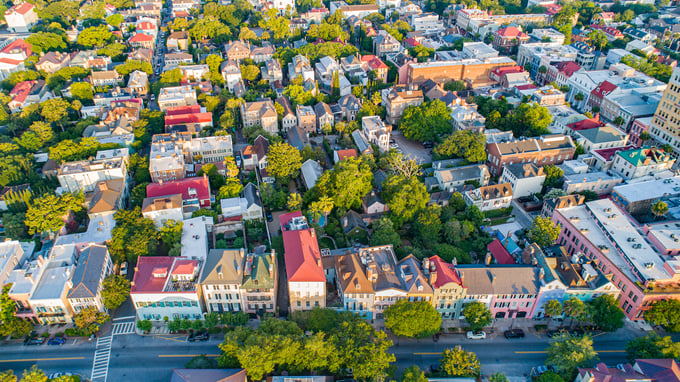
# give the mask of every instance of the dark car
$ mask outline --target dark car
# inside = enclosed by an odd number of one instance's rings
[[[187,341],[192,342],[201,341],[201,342],[209,340],[209,334],[205,332],[193,332],[187,339]]]
[[[66,341],[67,340],[63,337],[53,337],[55,338],[51,338],[48,342],[48,345],[63,345]]]
[[[430,366],[430,371],[434,373],[436,373],[440,371],[440,364],[433,364],[431,365]]]
[[[271,213],[272,212],[267,212],[266,214],[266,218],[268,222],[272,222],[273,221],[273,217]]]
[[[424,142],[423,145],[424,148],[429,149],[434,147],[434,143],[430,142]]]
[[[504,335],[506,339],[522,338],[525,337],[525,332],[521,329],[512,329],[504,332]]]
[[[46,339],[47,338],[41,337],[29,337],[24,341],[24,345],[29,346],[37,345],[41,345],[45,343]]]
[[[583,336],[585,334],[585,330],[584,330],[580,328],[574,328],[569,331],[569,332],[572,336],[579,337]]]

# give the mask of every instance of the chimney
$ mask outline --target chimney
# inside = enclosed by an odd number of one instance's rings
[[[100,192],[102,192],[108,190],[108,186],[107,186],[106,182],[99,182],[98,184],[98,188]]]
[[[437,280],[437,273],[436,271],[432,271],[430,274],[430,284],[435,284]]]
[[[270,264],[269,267],[269,274],[272,279],[274,276],[274,268],[273,264]],[[319,259],[319,263],[321,262]]]

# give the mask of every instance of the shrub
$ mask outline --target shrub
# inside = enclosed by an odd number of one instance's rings
[[[77,336],[77,332],[76,329],[72,328],[66,328],[64,332],[65,335],[71,337]]]
[[[209,329],[208,330],[209,333],[212,334],[216,334],[221,332],[222,330],[222,328],[216,326]]]
[[[48,332],[44,332],[46,333],[42,333],[41,336],[41,337],[45,338],[49,338],[50,337],[50,333]]]

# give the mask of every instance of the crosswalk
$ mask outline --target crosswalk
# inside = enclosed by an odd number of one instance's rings
[[[92,382],[106,382],[109,366],[109,364],[113,335],[105,337],[101,337],[97,339],[96,348],[94,356],[91,378]]]
[[[122,323],[114,323],[113,326],[112,331],[112,335],[117,335],[134,334],[135,332],[135,322],[124,322]]]

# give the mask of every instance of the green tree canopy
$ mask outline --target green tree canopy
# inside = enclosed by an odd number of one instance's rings
[[[63,52],[67,50],[68,45],[63,36],[59,34],[48,32],[37,32],[27,37],[25,41],[30,44],[33,51],[37,53],[45,53],[55,51]]]
[[[385,323],[385,327],[396,335],[399,336],[415,338],[426,338],[437,333],[441,326],[441,316],[428,301],[415,301],[413,302],[403,299],[390,306],[384,311]]]
[[[360,207],[362,198],[372,189],[373,174],[370,165],[366,159],[360,158],[348,158],[335,164],[332,170],[324,172],[317,182],[315,187],[321,194],[332,198],[335,206],[347,209]]]
[[[538,216],[534,220],[531,227],[527,233],[527,238],[533,242],[537,243],[541,247],[546,247],[553,244],[559,235],[561,228],[560,224],[556,225],[548,218]]]
[[[62,228],[69,213],[77,213],[81,211],[84,198],[82,193],[77,194],[66,192],[59,196],[51,194],[46,194],[34,200],[26,213],[26,219],[25,223],[29,230],[29,234],[40,233],[48,233],[52,234],[56,233]]]
[[[131,210],[118,210],[114,215],[116,224],[112,231],[112,239],[108,244],[109,250],[115,262],[119,263],[125,260],[135,265],[138,256],[155,255],[158,244],[159,235],[154,222],[142,216],[140,207]]]
[[[433,152],[438,159],[458,158],[462,158],[471,163],[485,162],[487,156],[486,149],[486,137],[482,133],[465,130],[456,130],[441,143],[434,148]]]
[[[680,301],[673,299],[669,299],[667,300],[661,300],[655,301],[649,309],[644,312],[644,319],[651,324],[664,326],[669,332],[676,332],[680,331]]]
[[[474,301],[465,305],[462,312],[464,316],[466,321],[470,326],[472,330],[480,330],[489,325],[492,321],[492,316],[491,312],[488,307],[483,303],[478,301]]]
[[[130,289],[131,285],[128,279],[119,275],[111,274],[106,277],[102,283],[102,287],[101,296],[105,307],[110,310],[115,309],[121,305],[128,297],[130,293]]]
[[[426,186],[416,177],[407,178],[400,175],[393,175],[384,182],[382,195],[387,203],[394,218],[400,222],[409,221],[418,213],[425,208],[430,199]]]
[[[153,75],[153,69],[151,64],[146,61],[132,60],[128,60],[122,64],[115,67],[116,72],[123,76],[126,76],[132,72],[138,70],[145,72],[148,75]]]
[[[446,134],[452,130],[450,122],[451,118],[449,110],[445,103],[440,100],[436,99],[435,100],[426,102],[419,106],[410,106],[405,109],[400,122],[400,129],[406,138],[410,140],[427,141],[433,141],[437,139],[439,135]]]
[[[285,184],[291,179],[298,175],[302,164],[302,159],[299,151],[288,143],[275,143],[270,146],[267,156],[268,165],[267,169],[269,173],[282,183]]]
[[[591,367],[597,358],[597,354],[593,348],[593,341],[589,336],[577,337],[572,336],[567,333],[556,336],[547,350],[547,356],[546,365],[554,366],[558,373],[567,377],[568,381],[572,379],[578,367]]]
[[[77,40],[80,45],[87,48],[97,47],[101,47],[105,45],[110,42],[113,36],[112,34],[105,25],[100,25],[86,28],[79,33]]]
[[[626,357],[631,363],[636,359],[655,359],[668,358],[675,359],[677,362],[680,358],[680,343],[673,342],[672,338],[669,336],[661,337],[653,333],[643,337],[638,337],[626,343]]]
[[[618,302],[614,296],[606,294],[608,295],[601,295],[587,303],[590,318],[594,324],[604,331],[614,331],[623,327],[625,315]]]
[[[477,358],[476,353],[466,351],[459,346],[445,350],[441,359],[440,362],[442,370],[445,376],[454,377],[479,377],[481,370],[481,364]]]
[[[109,318],[108,314],[98,311],[96,307],[90,306],[84,308],[73,317],[74,323],[76,326],[83,334],[88,335],[95,333],[99,330],[100,325],[107,321]]]

